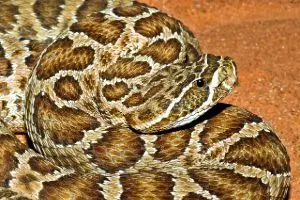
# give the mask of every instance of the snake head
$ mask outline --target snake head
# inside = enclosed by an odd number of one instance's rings
[[[210,54],[204,54],[199,61],[189,65],[177,64],[179,65],[171,65],[159,71],[146,85],[149,88],[157,87],[156,93],[151,96],[146,103],[132,112],[130,112],[125,116],[130,127],[144,133],[150,133],[176,128],[187,124],[193,121],[202,115],[216,104],[221,99],[227,95],[232,89],[237,80],[236,70],[236,66],[233,60],[228,57],[215,56]]]

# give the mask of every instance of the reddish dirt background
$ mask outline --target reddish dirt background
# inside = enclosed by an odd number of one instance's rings
[[[292,174],[292,185],[290,191],[290,200],[300,200],[300,79],[300,0],[183,0],[140,0],[143,2],[155,6],[179,19],[189,27],[195,34],[198,39],[203,52],[209,52],[218,55],[226,55],[232,57],[236,61],[238,68],[239,84],[231,95],[223,101],[244,107],[261,116],[266,120],[270,122],[287,148],[291,160]]]

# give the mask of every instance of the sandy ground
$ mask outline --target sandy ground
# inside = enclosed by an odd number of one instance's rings
[[[234,58],[238,66],[239,84],[233,93],[223,101],[244,107],[261,116],[272,125],[287,148],[291,160],[292,174],[292,184],[289,197],[290,200],[300,200],[300,0],[184,0],[142,0],[142,2],[155,6],[183,21],[195,34],[198,38],[203,51],[219,55],[226,55]]]

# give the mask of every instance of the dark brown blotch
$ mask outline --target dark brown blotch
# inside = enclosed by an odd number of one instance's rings
[[[36,36],[38,32],[35,30],[31,23],[35,23],[34,22],[28,21],[28,24],[24,23],[18,27],[18,32],[20,36],[19,40],[30,39],[36,38],[38,36]]]
[[[186,46],[186,58],[184,62],[185,63],[189,64],[192,63],[193,63],[199,60],[200,59],[200,55],[196,48],[191,44],[189,42]]]
[[[234,200],[246,199],[253,200],[262,200],[269,199],[268,192],[268,186],[263,184],[260,179],[249,177],[245,177],[239,174],[236,174],[233,170],[225,169],[218,169],[203,168],[197,169],[189,170],[189,174],[191,178],[195,180],[195,182],[199,184],[204,190],[210,191],[210,193],[216,195],[219,199]]]
[[[93,161],[100,167],[111,173],[113,173],[119,170],[127,168],[134,165],[142,156],[145,152],[144,141],[140,138],[138,134],[134,133],[129,129],[117,127],[113,128],[107,129],[107,134],[104,134],[103,138],[96,143],[91,145],[91,148],[86,152],[93,156]]]
[[[85,46],[81,47],[72,48],[73,41],[68,38],[59,39],[50,46],[48,47],[46,51],[43,55],[37,68],[36,74],[38,79],[41,80],[47,79],[59,72],[61,70],[74,70],[78,71],[82,70],[86,68],[93,63],[95,51],[90,47]]]
[[[166,98],[164,93],[160,93],[159,95],[154,97],[149,101],[148,102],[147,106],[143,106],[125,115],[125,117],[128,123],[132,127],[140,127],[140,125],[148,122],[155,119],[157,116],[162,115],[170,104],[171,103],[171,99]],[[163,129],[165,125],[169,123],[173,120],[174,122],[174,118],[167,117],[169,118],[165,118],[161,121],[153,125],[149,128],[147,128],[147,131],[155,132]]]
[[[108,67],[105,71],[101,72],[100,73],[100,77],[110,80],[114,78],[123,78],[128,79],[132,78],[149,73],[151,70],[151,68],[148,62],[142,61],[136,61],[135,62],[133,58],[122,58],[124,59],[120,59],[115,63]]]
[[[61,77],[60,79],[56,81],[54,86],[54,90],[57,96],[64,100],[69,100],[74,101],[79,99],[82,93],[83,93],[78,81],[73,77],[71,76],[64,76],[66,77]]]
[[[14,4],[10,3],[14,1],[0,1],[0,32],[4,33],[13,29],[14,26],[13,26],[17,21],[16,15],[20,14],[17,6],[13,5]]]
[[[173,188],[175,184],[172,180],[172,176],[168,174],[160,172],[145,172],[143,173],[131,174],[127,174],[121,175],[120,181],[123,187],[123,192],[121,195],[121,200],[131,200],[152,199],[159,199],[170,200],[174,198],[172,194]]]
[[[71,108],[64,106],[60,108],[56,106],[54,102],[50,98],[47,94],[44,95],[40,94],[35,98],[34,106],[34,110],[33,119],[35,125],[37,129],[37,134],[41,135],[44,139],[46,129],[48,134],[51,140],[57,144],[73,144],[81,140],[84,136],[84,131],[94,130],[100,126],[100,124],[97,119],[93,117],[81,110],[75,108]]]
[[[164,13],[158,12],[157,12],[148,17],[140,19],[136,22],[135,27],[134,26],[135,31],[144,36],[149,38],[154,37],[159,35],[163,32],[163,28],[169,28],[172,32],[173,33],[177,32],[179,35],[181,32],[180,22],[177,20]]]
[[[262,119],[244,109],[241,109],[233,106],[229,106],[224,109],[216,115],[212,116],[207,122],[205,127],[202,133],[201,134],[200,141],[203,145],[203,151],[205,151],[216,143],[225,139],[231,136],[235,133],[237,133],[243,128],[246,123],[250,123],[254,122],[258,123],[262,121]]]
[[[59,170],[53,163],[49,161],[42,157],[31,157],[28,162],[29,165],[32,170],[37,172],[43,175],[50,174],[52,174],[56,171],[54,170]]]
[[[161,83],[160,84],[152,86],[153,87],[148,86],[149,88],[145,94],[144,97],[144,101],[146,101],[152,97],[156,95],[162,90],[164,89],[164,85],[165,84]]]
[[[184,200],[208,200],[208,199],[204,197],[199,194],[194,193],[190,192],[191,193],[187,193],[189,194],[185,196],[181,199]]]
[[[125,22],[117,20],[114,20],[106,19],[103,13],[96,13],[78,22],[73,24],[70,29],[71,31],[76,32],[80,32],[84,33],[93,39],[104,45],[106,45],[110,43],[115,44],[115,43],[119,38],[125,27]]]
[[[166,75],[161,73],[157,73],[157,74],[152,77],[154,78],[150,78],[152,79],[148,82],[153,83],[158,82],[168,77]]]
[[[25,90],[25,88],[27,85],[28,81],[28,77],[26,76],[22,76],[24,77],[20,77],[20,79],[18,81],[19,88],[22,90]]]
[[[83,20],[84,18],[93,13],[99,12],[107,7],[107,0],[85,0],[82,4],[78,9],[76,15],[79,21]]]
[[[229,148],[228,152],[225,156],[224,161],[231,163],[236,163],[248,166],[253,166],[261,169],[265,169],[269,171],[273,174],[285,173],[290,171],[289,158],[287,152],[285,148],[276,135],[272,132],[267,132],[262,129],[257,137],[253,138],[242,138],[237,142],[231,146]]]
[[[29,42],[27,46],[29,48],[30,52],[30,56],[26,57],[25,59],[25,63],[31,71],[36,65],[38,60],[41,53],[52,41],[51,39],[48,39],[42,42],[35,40],[29,40]]]
[[[146,121],[154,119],[156,115],[155,110],[151,109],[147,107],[148,108],[143,109],[140,111],[136,111],[135,114],[132,115],[136,115],[133,117],[136,118],[137,116],[138,120],[140,120],[142,122],[146,122]],[[138,121],[134,122],[137,123],[138,123]],[[162,113],[157,113],[160,114]]]
[[[6,77],[10,76],[13,72],[12,65],[10,61],[5,57],[5,53],[4,49],[0,43],[0,76],[6,76]]]
[[[135,93],[131,95],[127,98],[126,99],[123,103],[126,107],[131,107],[141,105],[143,102],[144,104],[144,99],[142,94],[140,93]]]
[[[61,177],[54,181],[43,182],[43,189],[39,193],[39,199],[45,199],[49,200],[60,199],[80,199],[101,200],[105,200],[103,194],[101,193],[102,189],[99,185],[105,181],[105,177],[99,174],[89,173],[91,174],[76,174],[66,175]]]
[[[175,87],[171,87],[172,91],[171,94],[173,98],[177,97],[183,92],[184,88],[185,88],[189,85],[196,79],[196,75],[194,74],[190,74],[187,76],[180,77],[180,75],[176,77],[176,85]],[[198,88],[194,88],[196,89],[192,89],[186,94],[192,93],[192,94],[197,95],[197,93],[202,93],[204,94],[203,97],[206,97],[206,89],[204,88],[202,89]],[[190,95],[192,96],[191,94]]]
[[[170,39],[165,42],[165,41],[161,39],[157,40],[157,41],[146,47],[145,47],[138,52],[138,54],[143,55],[150,56],[156,62],[163,64],[169,64],[178,59],[181,49],[181,43],[176,39]]]
[[[40,0],[36,0],[33,6],[33,10],[39,20],[44,28],[49,29],[53,26],[56,26],[58,23],[58,18],[61,13],[63,8],[62,7],[65,3],[65,1],[63,0],[54,0],[48,1]]]
[[[10,91],[8,85],[8,83],[6,82],[0,82],[0,95],[8,95]]]
[[[0,103],[0,110],[2,110],[7,109],[8,101],[1,100]]]
[[[17,192],[13,192],[10,188],[1,188],[1,191],[0,198],[5,199],[17,199],[14,197],[18,196],[18,193]],[[21,200],[31,200],[31,199],[24,197],[22,197]]]
[[[118,7],[113,9],[113,11],[117,16],[126,17],[134,17],[138,15],[140,15],[144,12],[148,11],[148,9],[144,7],[139,6],[139,5],[136,4],[132,6]]]
[[[14,102],[14,103],[16,106],[18,112],[19,112],[23,109],[24,103],[23,99],[19,98],[21,99],[16,99]]]
[[[31,194],[35,191],[36,187],[36,184],[40,182],[39,178],[34,175],[35,174],[28,172],[30,173],[22,174],[16,178],[18,182],[19,188],[20,193],[27,193]]]
[[[102,54],[97,58],[99,58],[99,62],[101,66],[106,66],[112,63],[113,61],[112,62],[113,57],[112,53],[108,51],[104,51],[100,53]]]
[[[92,72],[90,73],[88,73],[84,74],[81,82],[83,86],[85,89],[86,90],[90,92],[94,91],[97,86],[96,74]]]
[[[27,148],[15,137],[11,135],[6,135],[2,134],[4,135],[0,135],[0,144],[1,142],[0,149],[0,167],[1,165],[0,172],[0,186],[3,187],[8,187],[9,179],[10,181],[12,177],[10,172],[17,167],[18,167],[18,161],[15,157],[15,153],[23,154]]]
[[[157,149],[156,153],[154,154],[154,158],[163,161],[169,161],[176,158],[184,153],[185,150],[188,145],[191,135],[192,129],[187,129],[183,130],[175,131],[173,132],[164,134],[158,137],[154,144],[155,144],[155,148]]]
[[[21,183],[21,184],[28,185],[32,182],[39,180],[37,179],[38,178],[33,175],[31,174],[26,174],[24,175],[23,175],[18,178]]]
[[[140,105],[146,102],[151,98],[156,95],[164,88],[162,83],[152,87],[149,86],[149,88],[146,92],[145,94],[139,93],[141,92],[135,93],[126,98],[126,100],[122,103],[127,107],[131,107]]]
[[[115,101],[119,100],[130,92],[130,90],[128,86],[125,82],[121,81],[123,82],[118,82],[113,85],[105,85],[102,90],[102,93],[105,98],[109,101]]]

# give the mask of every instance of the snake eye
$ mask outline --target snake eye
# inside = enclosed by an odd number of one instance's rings
[[[196,82],[198,87],[203,87],[205,83],[203,79],[198,79]]]

